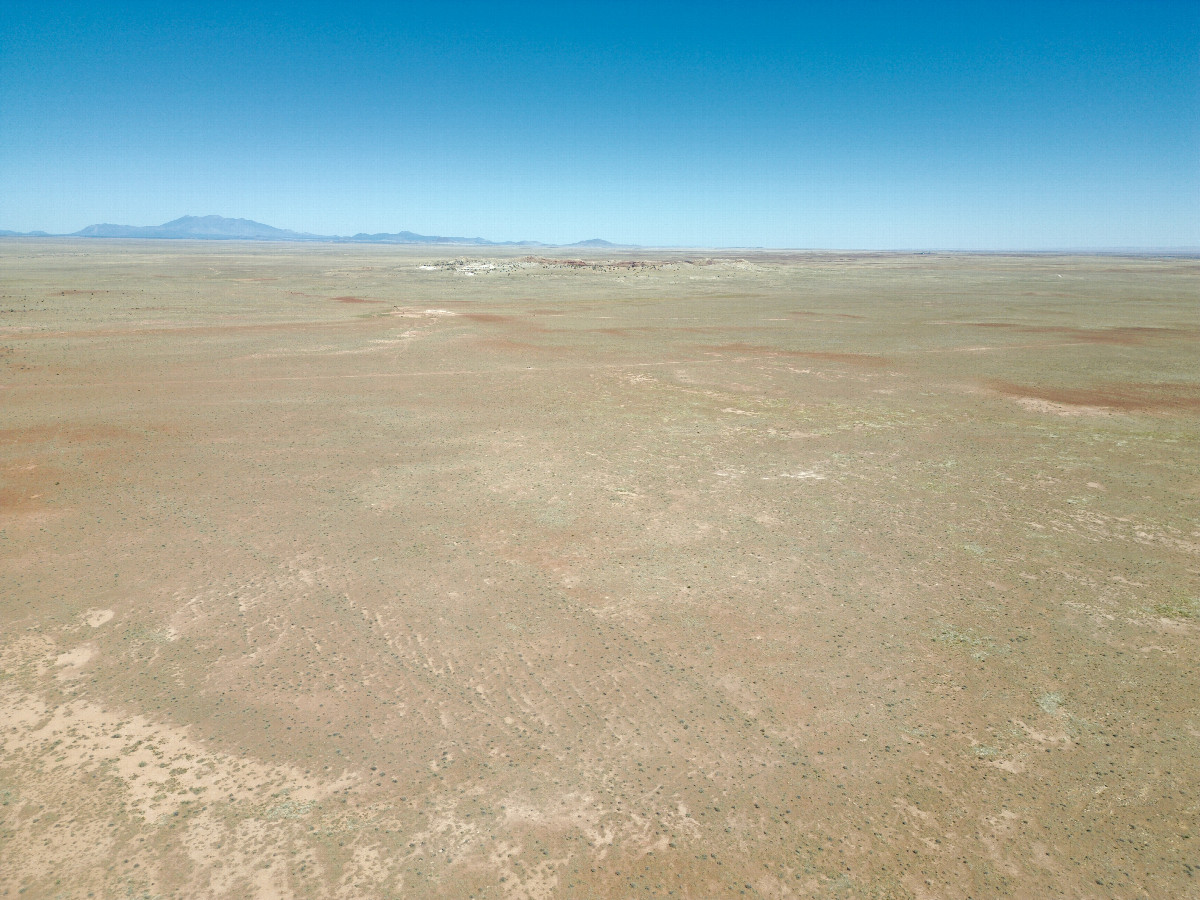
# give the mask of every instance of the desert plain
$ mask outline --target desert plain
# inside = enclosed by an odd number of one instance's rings
[[[1200,896],[1200,259],[1164,257],[597,251],[567,259],[565,251],[5,239],[0,256],[0,896],[34,898],[914,898],[1179,898]]]

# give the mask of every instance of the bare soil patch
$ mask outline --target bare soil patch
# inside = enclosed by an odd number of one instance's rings
[[[1000,380],[988,381],[990,388],[1008,396],[1032,398],[1056,404],[1109,409],[1128,412],[1149,412],[1200,411],[1200,384],[1173,383],[1153,384],[1135,384],[1109,383],[1090,388],[1057,388],[1016,384]]]
[[[471,321],[489,324],[508,324],[514,322],[514,318],[510,316],[501,315],[489,313],[463,313],[462,316]]]
[[[889,365],[891,361],[882,356],[871,354],[822,351],[795,350],[763,345],[742,343],[730,343],[707,348],[723,352],[749,354],[761,354],[794,357],[872,367]]]
[[[1164,340],[1175,339],[1195,340],[1198,334],[1195,330],[1164,327],[1129,326],[1102,328],[1087,328],[1040,325],[1025,325],[1003,322],[969,322],[963,324],[979,328],[1005,329],[1024,334],[1039,334],[1059,336],[1082,342],[1128,346],[1138,346],[1152,339]]]

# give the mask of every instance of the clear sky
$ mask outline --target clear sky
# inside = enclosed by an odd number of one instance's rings
[[[185,214],[218,214],[319,233],[399,231],[565,242],[594,237],[646,245],[999,249],[1200,247],[1200,2],[1042,3],[609,4],[369,4],[0,3],[0,228],[68,232],[96,222],[154,225]]]

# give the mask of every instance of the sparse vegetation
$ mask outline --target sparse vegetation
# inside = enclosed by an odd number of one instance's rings
[[[1198,778],[1194,479],[1200,468],[1200,419],[1193,401],[1200,276],[1196,259],[1036,256],[684,253],[572,248],[572,258],[527,258],[528,250],[353,246],[79,244],[0,240],[3,363],[0,446],[0,884],[28,897],[627,897],[1188,896]]]
[[[1056,715],[1063,702],[1063,697],[1060,693],[1054,692],[1048,692],[1039,696],[1037,702],[1042,711],[1048,715]]]
[[[1150,609],[1155,615],[1167,618],[1180,619],[1189,619],[1200,618],[1200,597],[1180,596],[1172,600],[1156,604]]]

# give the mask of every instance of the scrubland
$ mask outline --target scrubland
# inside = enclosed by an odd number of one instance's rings
[[[1200,894],[1200,346],[1200,263],[1196,259],[622,251],[570,259],[512,253],[452,259],[431,248],[3,240],[0,263],[0,894],[13,897],[545,897],[1176,898]]]

